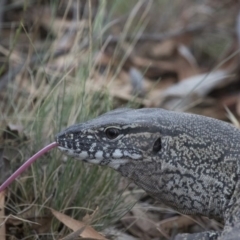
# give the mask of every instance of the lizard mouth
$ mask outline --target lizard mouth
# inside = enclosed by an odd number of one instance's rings
[[[93,154],[89,154],[88,151],[80,150],[75,151],[77,150],[70,149],[60,146],[58,146],[58,149],[68,156],[73,157],[82,161],[93,164],[104,165],[108,165],[110,161],[109,159],[105,159],[99,156],[98,157],[98,153]]]
[[[89,161],[90,160],[90,156],[88,152],[83,150],[76,150],[67,148],[59,145],[58,148],[61,151],[66,155],[70,156],[71,157],[77,158],[77,159],[85,161]]]

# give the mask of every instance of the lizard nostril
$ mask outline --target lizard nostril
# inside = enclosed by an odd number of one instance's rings
[[[70,150],[72,148],[72,144],[69,142],[67,142],[67,146]]]
[[[155,154],[161,150],[162,146],[161,142],[161,138],[158,138],[155,142],[153,146],[153,150],[152,148],[153,152],[154,154],[155,152]]]

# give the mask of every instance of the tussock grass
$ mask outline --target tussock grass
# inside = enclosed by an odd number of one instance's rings
[[[23,132],[12,140],[1,140],[5,155],[9,158],[12,170],[48,143],[54,140],[54,135],[64,128],[72,124],[85,121],[113,108],[113,102],[106,92],[86,93],[86,82],[91,78],[95,68],[94,55],[99,48],[92,36],[101,35],[104,28],[104,22],[103,17],[106,12],[106,2],[102,1],[93,22],[89,20],[87,30],[82,29],[77,33],[72,46],[66,57],[66,63],[59,65],[51,59],[56,50],[57,38],[52,44],[50,36],[46,38],[46,44],[42,49],[36,48],[31,36],[24,27],[24,22],[20,23],[13,36],[12,53],[16,44],[19,40],[19,33],[25,33],[29,43],[27,58],[31,61],[34,54],[37,64],[26,64],[22,71],[8,85],[0,103],[0,109],[2,113],[0,117],[1,126],[1,133],[5,132],[5,127],[10,123],[23,126]],[[81,218],[87,213],[91,214],[98,206],[98,212],[95,217],[94,223],[98,229],[102,229],[120,217],[128,210],[129,206],[123,205],[121,191],[117,191],[120,176],[112,170],[107,168],[89,165],[73,159],[68,159],[55,149],[44,156],[31,166],[29,170],[10,186],[7,201],[7,214],[12,214],[23,218],[49,216],[49,208],[64,212],[77,219]],[[68,230],[56,221],[52,221],[51,237],[60,230],[60,234],[64,234]],[[31,227],[28,223],[24,223],[25,237],[31,232]],[[82,48],[80,43],[86,37],[89,42],[87,48]],[[128,31],[137,12],[131,16],[125,31]],[[53,12],[57,6],[56,1],[52,1],[51,7]],[[55,63],[55,71],[48,67]],[[91,19],[91,4],[90,6],[89,19]],[[6,62],[12,56],[10,52]],[[79,20],[76,15],[76,24]],[[1,71],[8,70],[2,67]],[[63,24],[66,19],[62,18]]]

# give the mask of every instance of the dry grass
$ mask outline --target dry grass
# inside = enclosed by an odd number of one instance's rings
[[[233,32],[227,27],[233,25],[232,17],[228,22],[220,21],[227,12],[237,13],[223,3],[215,8],[215,12],[211,12],[210,5],[188,0],[171,2],[166,0],[152,1],[86,1],[50,1],[46,5],[45,1],[25,1],[5,1],[4,11],[0,13],[0,65],[0,146],[0,160],[5,163],[1,171],[1,182],[9,173],[9,168],[13,170],[34,153],[48,143],[54,141],[54,135],[67,126],[90,119],[119,106],[146,106],[150,102],[149,106],[154,106],[151,101],[139,100],[136,96],[126,97],[125,92],[113,87],[121,75],[125,76],[140,57],[147,58],[152,50],[158,50],[158,43],[173,34],[177,43],[188,46],[199,64],[199,69],[212,69],[233,42]],[[57,221],[52,219],[49,208],[53,208],[77,219],[81,218],[87,213],[91,214],[98,206],[99,210],[92,223],[98,229],[103,229],[112,224],[129,210],[133,201],[123,202],[123,187],[119,187],[119,175],[112,170],[84,164],[78,161],[64,157],[56,149],[39,160],[9,188],[6,205],[6,215],[13,214],[18,220],[9,217],[7,224],[7,232],[20,238],[41,236],[45,239],[58,239],[70,231]],[[164,214],[161,206],[152,211],[152,205],[144,209],[143,205],[140,218],[134,210],[129,218],[136,218],[132,224],[126,223],[126,228],[136,236],[150,222],[147,215],[153,215],[161,208],[161,219],[169,219],[173,221],[189,222],[189,220],[175,219],[176,213]],[[203,26],[204,32],[200,38],[177,33],[179,29],[188,25],[188,23],[197,23]],[[152,95],[154,105],[165,83],[159,79],[148,88],[156,91],[156,95]],[[147,62],[138,68],[147,75],[153,65]],[[173,227],[161,235],[168,237],[179,230]],[[111,55],[106,64],[98,60],[102,52],[105,57]],[[190,228],[197,222],[204,227],[199,219],[195,219],[183,229]],[[176,69],[179,62],[170,59]],[[130,230],[132,225],[137,225],[138,231]],[[159,42],[151,39],[158,33]],[[153,220],[151,223],[155,230],[157,225]],[[103,81],[103,88],[96,90]],[[120,85],[124,87],[127,82],[122,81]],[[159,225],[171,225],[163,221]],[[42,225],[30,224],[29,220]],[[217,30],[213,31],[212,25],[217,26]],[[116,38],[109,38],[113,33]],[[219,228],[214,223],[212,228]],[[5,19],[1,21],[3,12]],[[142,223],[137,222],[141,217]],[[158,90],[158,83],[162,84]],[[3,0],[0,7],[3,7]]]

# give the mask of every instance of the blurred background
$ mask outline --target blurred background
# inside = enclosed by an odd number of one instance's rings
[[[190,112],[227,121],[239,127],[240,111],[240,81],[239,77],[240,49],[240,3],[236,0],[149,0],[117,0],[113,1],[99,0],[0,0],[0,179],[1,183],[30,156],[47,144],[54,140],[54,135],[68,126],[88,120],[110,110],[121,107],[159,107],[171,110]],[[1,239],[81,239],[81,237],[96,239],[173,239],[176,234],[187,232],[193,233],[208,230],[218,230],[222,228],[222,223],[202,217],[185,216],[171,210],[154,200],[144,192],[112,170],[104,167],[92,166],[63,156],[56,149],[42,157],[25,173],[12,184],[5,193],[0,193],[0,207],[5,206],[5,211],[0,211],[0,231]]]

